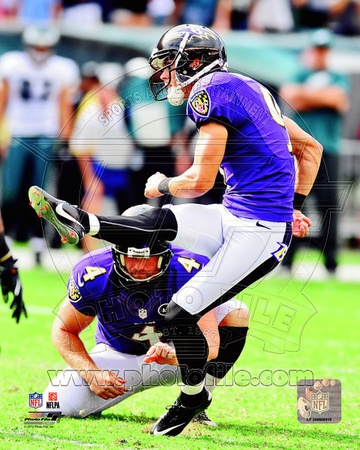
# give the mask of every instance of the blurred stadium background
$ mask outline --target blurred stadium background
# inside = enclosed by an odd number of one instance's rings
[[[342,246],[359,248],[360,239],[360,143],[359,139],[360,109],[360,37],[349,37],[336,35],[331,55],[330,66],[340,72],[347,73],[351,79],[351,107],[346,115],[341,148],[340,181],[341,179],[340,212],[339,240]],[[309,32],[283,33],[260,33],[248,31],[235,31],[227,30],[222,33],[228,49],[229,68],[258,79],[276,92],[281,85],[287,81],[298,68],[300,51],[309,43]],[[57,49],[57,54],[74,59],[80,66],[87,61],[118,63],[123,65],[130,59],[137,56],[148,57],[159,36],[169,27],[148,27],[140,33],[139,28],[125,27],[109,24],[97,24],[96,27],[74,27],[67,25],[61,26],[61,39]],[[0,22],[0,54],[10,50],[22,49],[21,34],[23,28],[17,23]],[[316,233],[316,220],[311,233]]]
[[[350,435],[353,425],[358,423],[359,392],[356,380],[358,353],[357,312],[355,306],[357,288],[360,281],[360,148],[359,134],[360,114],[360,37],[335,36],[330,66],[350,75],[352,83],[352,103],[346,117],[341,150],[341,190],[339,238],[342,250],[337,280],[328,281],[327,273],[319,261],[319,254],[309,251],[297,258],[301,268],[296,274],[305,287],[310,279],[314,281],[308,294],[319,313],[306,330],[300,353],[281,355],[278,360],[271,355],[264,359],[253,341],[249,342],[248,359],[240,362],[253,367],[262,364],[267,368],[274,361],[274,367],[312,367],[319,376],[331,367],[344,383],[344,422],[333,431],[325,425],[312,431],[294,425],[295,409],[288,411],[293,401],[293,394],[283,389],[280,396],[287,396],[283,402],[278,400],[279,390],[269,396],[268,391],[260,393],[264,398],[262,404],[258,390],[248,397],[246,406],[239,406],[229,392],[227,405],[235,405],[229,417],[227,410],[219,406],[215,413],[225,424],[218,434],[203,437],[195,448],[218,448],[233,444],[233,448],[248,444],[245,448],[253,448],[254,437],[261,433],[256,448],[358,448],[355,439]],[[4,444],[0,443],[0,448],[9,448],[9,442],[20,442],[25,438],[25,448],[86,448],[90,446],[103,449],[103,443],[113,442],[113,427],[119,428],[117,417],[108,416],[109,422],[93,422],[94,436],[88,436],[89,428],[79,421],[71,421],[68,426],[64,420],[58,429],[24,431],[23,420],[27,410],[27,393],[43,388],[46,369],[52,365],[62,367],[61,359],[51,344],[50,330],[56,306],[65,294],[65,282],[72,266],[82,254],[82,249],[67,246],[48,248],[41,267],[33,268],[33,260],[26,243],[15,245],[14,254],[19,259],[24,285],[24,298],[29,311],[29,320],[22,318],[19,326],[11,320],[9,308],[1,303],[0,309],[2,326],[1,347],[0,372],[2,397],[7,408],[3,409],[3,425],[7,427]],[[229,30],[222,33],[228,49],[229,67],[260,80],[275,92],[298,68],[298,54],[309,42],[309,32],[272,34]],[[87,61],[124,63],[136,56],[148,56],[159,37],[168,27],[125,28],[109,24],[99,24],[95,27],[85,28],[63,25],[57,53],[75,60],[80,66]],[[150,441],[140,442],[138,438],[140,426],[142,431],[159,413],[155,407],[158,401],[157,392],[148,397],[153,408],[149,413],[141,398],[121,417],[128,422],[123,440],[115,443],[133,448],[165,448]],[[0,22],[0,55],[5,52],[22,48],[21,36],[22,28],[18,23]],[[66,440],[77,433],[83,436],[86,443]],[[238,430],[239,407],[241,417],[244,436]],[[177,448],[189,448],[189,442],[184,439]],[[312,233],[317,233],[317,221],[315,217]],[[327,439],[331,442],[336,439],[335,446],[324,444]],[[284,437],[288,434],[294,436],[286,443]],[[281,281],[272,280],[276,289]],[[274,413],[271,404],[279,405]],[[8,381],[10,364],[12,379]],[[228,435],[232,430],[237,438]],[[29,440],[36,439],[33,447]],[[56,271],[57,275],[45,271]]]

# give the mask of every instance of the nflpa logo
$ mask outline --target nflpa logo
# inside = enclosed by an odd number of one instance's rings
[[[48,400],[51,401],[57,401],[57,392],[49,392],[48,395]]]

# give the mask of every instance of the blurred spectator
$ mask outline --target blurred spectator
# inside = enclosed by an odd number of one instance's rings
[[[59,18],[61,9],[61,0],[17,0],[17,17],[20,22],[26,26],[31,25],[36,25],[49,26],[53,22]]]
[[[204,25],[205,26],[212,26],[216,16],[218,2],[223,0],[182,0],[180,1],[176,1],[177,15],[177,23],[179,24],[183,23]]]
[[[175,0],[176,9],[175,16],[175,22],[179,24],[182,23],[190,23],[210,26],[215,29],[222,29],[245,30],[248,28],[248,19],[251,8],[255,0]]]
[[[135,204],[145,202],[144,187],[149,176],[156,171],[165,172],[170,176],[174,175],[175,155],[173,147],[173,137],[182,129],[185,118],[185,112],[183,107],[173,107],[167,102],[155,102],[149,88],[148,79],[152,71],[146,58],[136,57],[128,61],[125,66],[126,78],[120,86],[120,94],[125,101],[126,107],[126,118],[131,136],[135,144],[138,157],[138,165],[133,167],[133,191],[135,196]],[[160,203],[168,200],[165,196],[160,198]]]
[[[353,0],[348,2],[342,11],[338,16],[336,21],[333,27],[334,33],[349,36],[356,36],[360,34],[360,0]]]
[[[176,155],[175,175],[179,175],[189,168],[192,164],[194,159],[194,152],[198,136],[198,130],[193,125],[193,123],[187,116],[184,125],[175,135],[173,141],[173,149]],[[226,188],[223,175],[219,171],[216,178],[213,188],[200,197],[195,199],[186,199],[186,202],[194,202],[204,204],[220,203]],[[178,198],[173,200],[179,202]]]
[[[234,8],[234,2],[231,0],[217,0],[216,4],[216,8],[214,12],[214,16],[212,20],[212,28],[222,30],[226,30],[231,28],[232,24],[232,20]]]
[[[3,187],[3,204],[2,208],[5,230],[14,239],[29,240],[37,261],[40,264],[41,254],[45,246],[42,230],[37,221],[29,213],[27,194],[28,186],[33,184],[44,185],[47,180],[56,137],[68,139],[70,129],[68,121],[72,113],[71,96],[78,82],[78,70],[74,61],[54,54],[54,49],[59,39],[59,33],[54,29],[32,26],[24,29],[23,40],[26,49],[22,51],[13,51],[3,54],[0,60],[0,78],[2,82],[0,96],[0,122],[5,119],[12,138],[2,169]]]
[[[110,21],[115,24],[121,26],[147,26],[151,25],[151,19],[147,12],[149,0],[135,0],[131,1],[125,0],[118,0],[113,3],[114,5],[110,14]]]
[[[165,25],[169,25],[173,24],[172,19],[173,21],[173,17],[175,10],[175,0],[149,0],[147,7],[147,13],[151,19],[153,24],[157,26]]]
[[[11,141],[11,137],[9,129],[4,116],[3,115],[0,119],[0,162],[2,162],[5,158],[7,154],[7,150],[9,146]],[[1,89],[0,91],[0,103],[1,101]]]
[[[321,29],[313,33],[310,47],[303,52],[301,61],[304,67],[296,76],[292,82],[283,86],[279,92],[282,97],[293,109],[293,119],[303,127],[306,126],[311,134],[323,145],[323,156],[318,174],[311,195],[316,201],[317,210],[320,216],[320,238],[313,237],[313,244],[322,250],[325,261],[325,266],[329,273],[335,273],[338,263],[337,221],[338,223],[338,176],[340,141],[342,130],[343,117],[349,106],[349,81],[346,75],[335,73],[328,68],[328,59],[333,38],[329,30]],[[295,253],[299,245],[299,239],[294,238],[282,264],[285,267],[291,269]]]
[[[17,6],[18,0],[0,0],[0,21],[11,20],[17,17]]]
[[[82,179],[84,196],[82,200],[82,207],[96,214],[102,214],[104,207],[104,200],[107,196],[114,201],[119,214],[134,204],[130,182],[130,164],[133,154],[133,142],[128,136],[128,132],[124,118],[124,102],[118,95],[116,87],[112,82],[119,76],[119,65],[109,64],[100,65],[94,62],[88,62],[82,66],[82,87],[83,95],[75,116],[73,132],[69,144],[70,151],[77,159]],[[84,240],[84,250],[89,251],[93,250],[97,244],[95,240],[90,237]]]
[[[344,11],[347,6],[351,3],[351,0],[293,0],[294,13],[296,16],[296,21],[298,29],[315,29],[325,27],[330,27],[333,21],[337,21],[339,17]]]
[[[89,26],[97,24],[102,23],[103,19],[103,11],[101,5],[101,1],[87,0],[61,0],[62,6],[62,21],[70,25],[84,25]]]
[[[223,0],[222,4],[226,2],[232,4],[231,11],[230,25],[229,28],[236,30],[248,30],[248,21],[250,10],[253,0]],[[218,10],[217,16],[221,15],[219,10]]]
[[[253,0],[248,21],[248,28],[255,31],[262,32],[276,32],[274,33],[288,32],[292,31],[294,27],[294,21],[292,13],[291,2],[288,0]]]

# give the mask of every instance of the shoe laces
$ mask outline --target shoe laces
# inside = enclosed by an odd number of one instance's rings
[[[201,421],[211,421],[209,417],[208,416],[204,410],[203,412],[201,412],[194,418],[195,420],[200,422]]]
[[[175,403],[174,404],[166,406],[166,410],[170,411],[171,412],[177,409],[183,408],[187,408],[184,405]]]

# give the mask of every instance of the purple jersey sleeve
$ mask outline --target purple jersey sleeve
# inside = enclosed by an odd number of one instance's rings
[[[74,267],[68,281],[67,290],[68,297],[72,305],[83,314],[91,316],[95,316],[99,314],[101,299],[106,295],[113,264],[112,254],[110,249],[102,249],[85,255]]]
[[[209,122],[219,122],[227,128],[228,136],[225,152],[220,169],[227,187],[222,202],[235,216],[281,222],[292,222],[295,175],[294,158],[291,151],[290,139],[279,108],[271,93],[262,85],[253,79],[241,75],[222,72],[217,72],[204,77],[192,88],[187,107],[187,114],[198,128]]]

